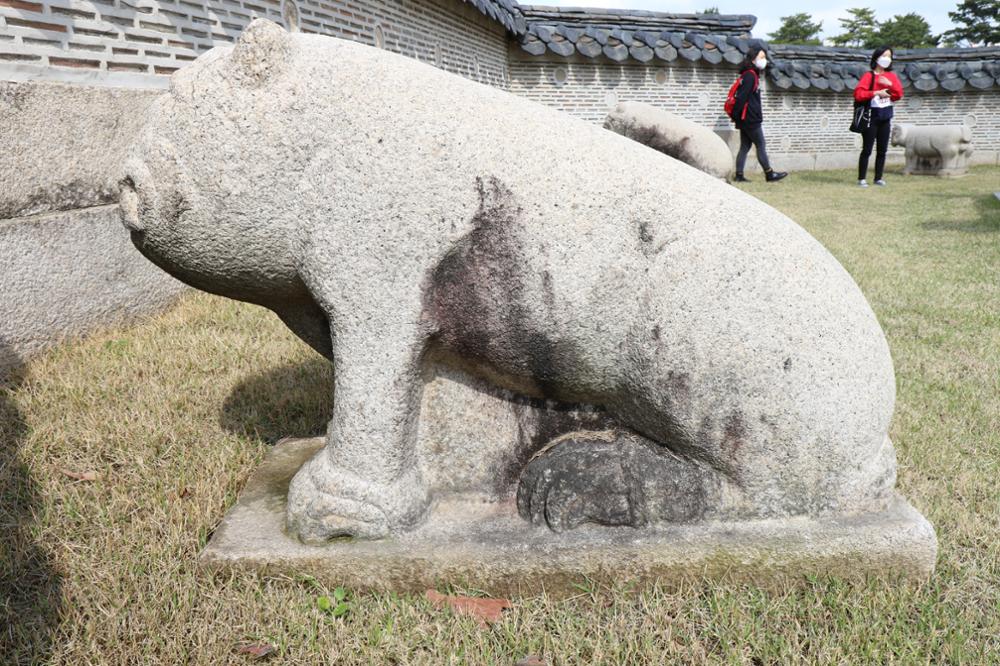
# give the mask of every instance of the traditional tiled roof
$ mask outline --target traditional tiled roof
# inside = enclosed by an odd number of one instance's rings
[[[640,10],[567,7],[555,7],[536,5],[521,5],[520,9],[530,24],[554,24],[581,27],[593,26],[599,28],[631,30],[671,30],[683,32],[692,31],[727,35],[748,36],[756,23],[756,17],[751,15],[728,15],[696,13],[682,14]]]
[[[537,56],[552,54],[563,57],[580,56],[591,58],[605,57],[616,62],[635,60],[640,62],[685,60],[736,64],[741,62],[751,44],[766,45],[773,61],[766,74],[777,87],[784,89],[811,89],[840,91],[854,87],[861,75],[868,70],[870,50],[814,46],[768,45],[749,36],[757,18],[747,15],[677,14],[631,10],[519,6],[528,28],[520,37],[520,46],[527,53]],[[1000,47],[897,50],[894,55],[896,72],[904,85],[927,91],[939,88],[955,92],[967,87],[982,89],[1000,85]]]
[[[526,33],[527,27],[526,21],[516,0],[464,0],[485,15],[499,22],[511,33],[519,37]]]
[[[527,32],[521,37],[521,48],[532,55],[542,55],[547,51],[566,58],[577,53],[591,59],[602,55],[619,63],[630,58],[648,63],[655,58],[669,62],[681,58],[694,61],[704,59],[709,62],[718,63],[724,61],[739,63],[747,49],[747,40],[757,17],[746,15],[678,14],[632,10],[567,8],[522,6],[521,10],[528,22]]]
[[[912,86],[921,91],[930,91],[940,88],[953,92],[961,90],[967,86],[980,89],[1000,85],[1000,47],[982,47],[978,48],[950,48],[895,50],[893,68],[904,86]],[[766,73],[776,86],[783,89],[830,89],[836,91],[854,87],[860,78],[869,68],[870,50],[815,46],[771,45],[769,49],[773,63]]]

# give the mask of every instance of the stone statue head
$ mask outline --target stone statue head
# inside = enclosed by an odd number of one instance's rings
[[[890,138],[891,145],[898,146],[905,145],[907,133],[910,126],[909,124],[901,123],[893,123]]]
[[[281,163],[272,159],[276,137],[281,137],[280,96],[268,89],[289,61],[291,47],[288,33],[272,22],[259,20],[249,26],[234,47],[217,47],[171,77],[170,91],[153,102],[148,111],[143,133],[126,161],[120,181],[120,215],[137,248],[153,262],[184,281],[206,291],[257,302],[267,295],[269,284],[289,277],[291,233],[275,232],[293,213],[281,194],[290,189],[279,170],[264,171],[264,167]],[[225,154],[217,154],[221,144]]]

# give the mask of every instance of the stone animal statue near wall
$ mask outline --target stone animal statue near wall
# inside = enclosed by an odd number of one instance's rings
[[[642,102],[626,102],[619,104],[609,113],[604,122],[605,128],[634,140],[718,178],[728,181],[734,169],[733,154],[724,140],[712,130],[672,113]]]
[[[171,78],[171,91],[155,102],[122,180],[121,207],[134,243],[153,262],[197,288],[268,307],[308,344],[333,362],[335,399],[325,447],[296,474],[288,492],[287,529],[309,543],[344,534],[374,539],[415,529],[445,492],[462,492],[516,505],[523,518],[561,531],[585,523],[638,526],[722,519],[856,514],[883,508],[895,484],[895,455],[887,434],[895,398],[894,370],[882,330],[860,290],[840,264],[811,236],[775,208],[623,137],[551,109],[389,52],[327,37],[289,33],[260,19],[250,25],[234,47],[217,47]],[[431,369],[455,378],[465,392],[521,409],[505,428],[483,429],[497,446],[448,438],[482,415],[473,405],[424,400]]]
[[[905,147],[905,161],[904,174],[933,175],[944,177],[955,177],[967,174],[969,159],[972,153],[972,131],[967,125],[949,126],[916,126],[911,124],[899,123],[893,125],[891,136],[892,145]]]

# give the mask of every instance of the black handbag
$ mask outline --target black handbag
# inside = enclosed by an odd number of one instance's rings
[[[849,129],[852,132],[863,134],[868,130],[871,124],[871,100],[864,102],[855,101],[854,105],[852,121]],[[873,90],[876,77],[875,72],[872,71],[870,90]]]

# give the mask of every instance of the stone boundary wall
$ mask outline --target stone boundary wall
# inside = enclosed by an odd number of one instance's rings
[[[0,179],[0,220],[49,212],[111,203],[117,199],[117,179],[124,152],[138,134],[145,110],[161,91],[157,90],[85,86],[56,83],[0,82]]]
[[[120,222],[116,204],[0,221],[0,340],[0,377],[24,360],[64,339],[118,322],[132,320],[163,308],[184,290],[184,285],[157,268],[136,251]]]
[[[149,262],[132,246],[129,235],[118,219],[116,201],[118,171],[127,146],[138,133],[143,113],[160,91],[28,82],[0,82],[0,223],[0,376],[37,352],[65,338],[81,334],[116,321],[129,320],[161,309],[183,290],[182,284]]]
[[[460,0],[149,0],[0,0],[0,79],[59,81],[128,87],[165,87],[169,75],[215,45],[232,43],[251,20],[258,17],[269,18],[291,30],[332,35],[378,46],[438,65],[447,70],[496,86],[506,86],[507,42],[505,29]]]
[[[633,61],[618,63],[605,59],[530,59],[520,54],[520,46],[511,46],[510,91],[595,123],[602,123],[609,108],[620,101],[641,101],[663,108],[702,125],[713,128],[728,141],[734,152],[738,147],[738,136],[722,108],[728,90],[737,75],[736,67],[679,62],[648,65]],[[856,165],[861,138],[848,131],[853,100],[850,92],[781,90],[762,77],[761,82],[768,151],[776,168],[801,169],[848,168]],[[969,124],[973,130],[973,164],[1000,164],[1000,89],[920,92],[911,86],[905,89],[905,97],[896,110],[896,121],[922,125],[945,124]],[[902,163],[903,149],[890,147],[889,163]],[[752,155],[747,166],[756,165]]]

